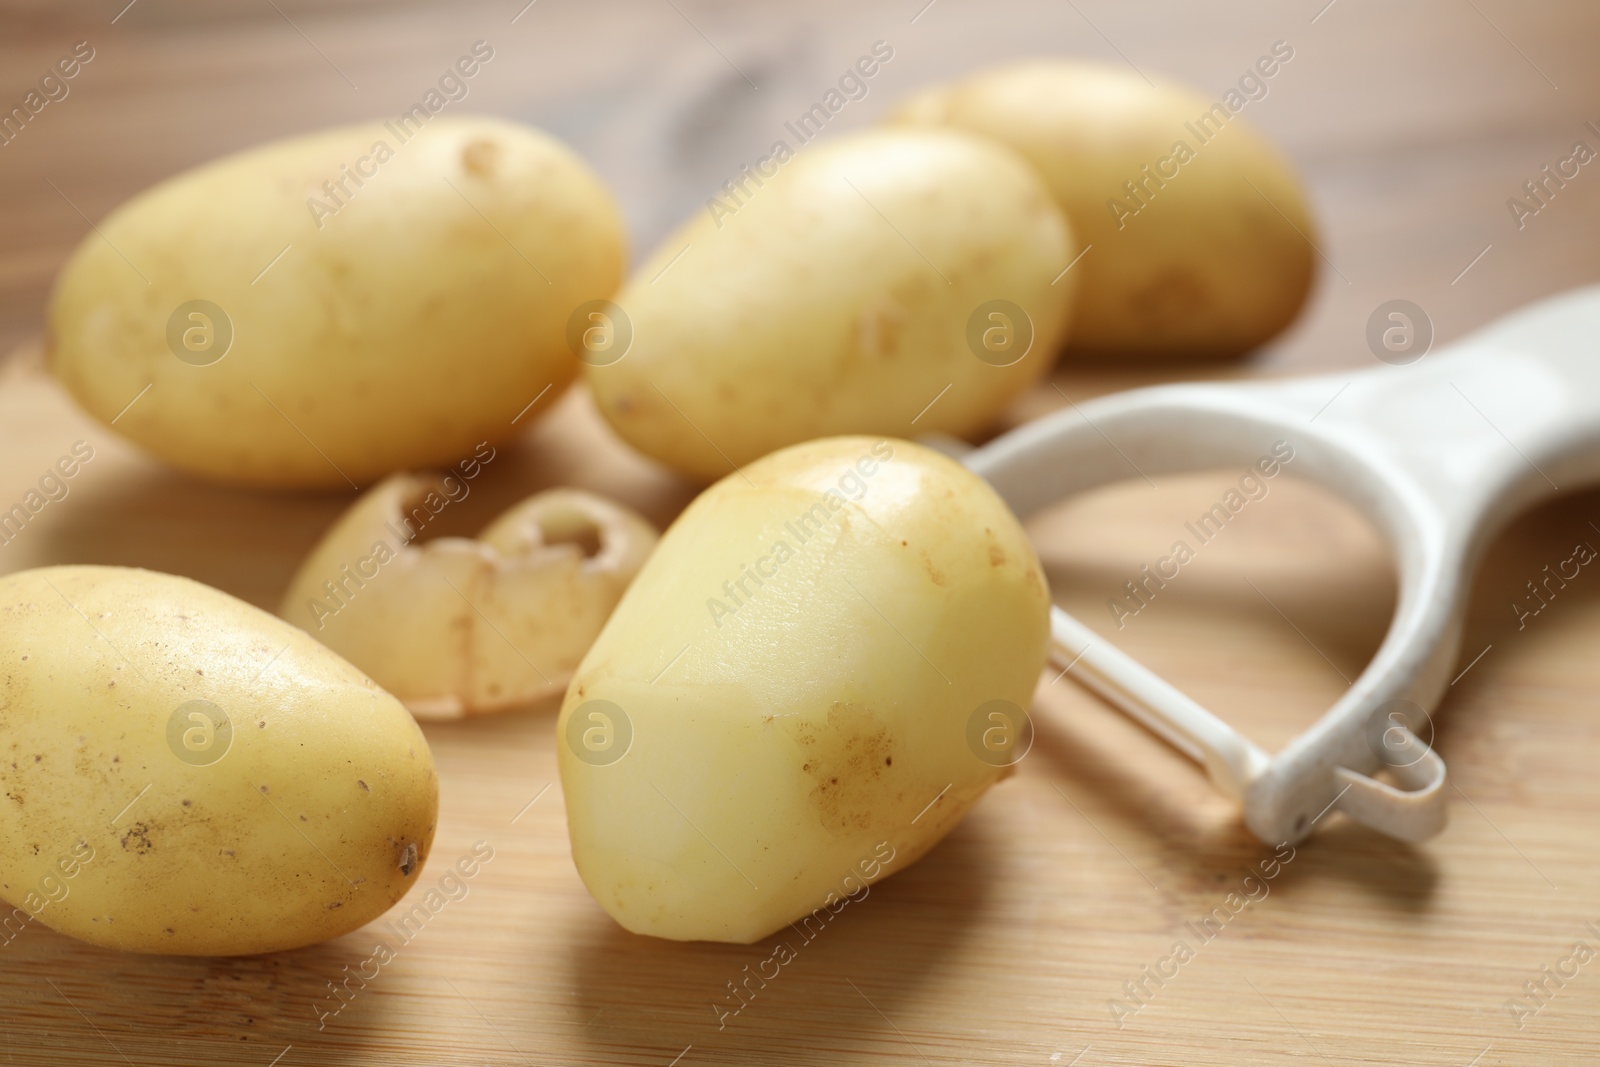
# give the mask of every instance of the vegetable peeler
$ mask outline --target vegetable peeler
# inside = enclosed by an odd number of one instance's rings
[[[1280,440],[1293,444],[1295,471],[1346,498],[1375,524],[1396,557],[1400,580],[1397,609],[1378,652],[1350,688],[1314,725],[1272,755],[1058,607],[1052,608],[1052,660],[1076,680],[1203,765],[1216,788],[1239,801],[1247,828],[1268,844],[1300,841],[1330,808],[1394,838],[1419,842],[1441,831],[1446,821],[1446,764],[1419,735],[1443,695],[1458,655],[1471,577],[1484,550],[1512,517],[1542,499],[1600,482],[1600,287],[1591,285],[1528,306],[1416,362],[1342,374],[1246,383],[1191,383],[1143,388],[1078,404],[1018,428],[963,456],[966,466],[987,479],[1023,520],[1073,494],[1139,473],[1172,473],[1252,462]]]

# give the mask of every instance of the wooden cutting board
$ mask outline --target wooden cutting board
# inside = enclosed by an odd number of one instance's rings
[[[1498,540],[1479,577],[1458,677],[1436,720],[1453,783],[1450,827],[1427,845],[1403,846],[1333,816],[1291,855],[1254,841],[1189,763],[1053,673],[1040,679],[1035,750],[940,847],[845,910],[733,1013],[728,984],[771,969],[775,946],[671,945],[622,933],[588,897],[570,861],[548,707],[426,730],[443,782],[439,837],[408,908],[479,841],[494,857],[345,1004],[328,990],[370,957],[382,924],[306,950],[243,960],[145,959],[79,945],[36,924],[0,948],[0,1051],[14,1064],[924,1064],[1590,1064],[1600,1057],[1600,964],[1573,946],[1599,947],[1600,578],[1586,572],[1519,628],[1523,584],[1600,534],[1600,494],[1584,493],[1525,516]],[[202,484],[160,467],[81,414],[39,369],[40,308],[50,276],[93,219],[150,181],[227,150],[318,125],[400,110],[471,40],[492,39],[504,60],[475,90],[474,107],[542,123],[573,142],[617,188],[643,252],[876,38],[894,42],[897,58],[846,125],[865,124],[908,89],[1010,56],[1048,52],[1130,62],[1219,93],[1278,38],[1293,41],[1298,58],[1251,114],[1304,170],[1321,218],[1322,279],[1302,322],[1245,368],[1063,369],[1009,413],[1011,423],[1114,388],[1148,381],[1373,365],[1361,336],[1372,309],[1395,296],[1420,302],[1444,342],[1526,300],[1599,278],[1600,171],[1576,178],[1519,231],[1504,204],[1600,116],[1599,10],[1572,0],[1525,11],[1502,2],[1332,5],[935,3],[831,2],[791,9],[637,0],[600,11],[560,3],[300,5],[219,14],[196,4],[116,4],[10,5],[0,47],[0,102],[11,100],[77,39],[98,49],[72,94],[0,156],[0,340],[15,353],[0,369],[0,506],[9,507],[79,440],[95,458],[0,554],[0,571],[66,562],[120,563],[190,575],[268,608],[348,496],[249,493]],[[1066,504],[1032,525],[1058,601],[1271,749],[1284,743],[1338,696],[1376,648],[1393,606],[1393,575],[1384,545],[1347,506],[1282,478],[1120,631],[1104,603],[1238,476],[1222,471],[1110,487]],[[618,497],[664,525],[694,491],[615,442],[577,391],[505,452],[440,532],[472,533],[510,503],[547,485],[576,484]]]

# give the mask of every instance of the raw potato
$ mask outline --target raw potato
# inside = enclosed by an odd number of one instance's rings
[[[1153,87],[1133,71],[1065,61],[1027,63],[992,70],[951,86],[933,89],[910,100],[893,120],[915,126],[956,128],[992,137],[1027,157],[1044,176],[1079,240],[1073,255],[1092,245],[1071,273],[1083,276],[1069,340],[1070,349],[1131,359],[1214,358],[1240,355],[1271,339],[1291,322],[1305,300],[1313,280],[1315,232],[1300,185],[1282,157],[1241,118],[1211,115],[1203,142],[1193,130],[1214,103],[1176,85],[1158,82]],[[1194,156],[1179,165],[1175,145],[1185,143]],[[1144,186],[1135,200],[1123,183]]]
[[[60,932],[98,945],[140,952],[191,955],[244,955],[289,949],[340,936],[378,917],[411,888],[429,852],[437,814],[437,782],[427,742],[403,707],[355,669],[297,629],[245,603],[188,579],[126,568],[75,566],[26,571],[0,578],[0,828],[0,896],[14,908],[7,921],[31,916]]]
[[[568,489],[540,492],[503,514],[474,540],[444,537],[417,546],[411,542],[432,517],[428,505],[457,497],[460,479],[396,474],[370,491],[345,514],[305,561],[284,598],[281,614],[351,661],[403,701],[418,718],[455,718],[525,706],[564,691],[572,673],[657,541],[655,529],[632,511],[589,493]]]
[[[574,859],[591,894],[627,930],[666,938],[750,942],[822,908],[821,923],[874,879],[901,870],[934,845],[1008,768],[980,758],[971,738],[975,718],[987,729],[991,701],[1026,709],[1047,654],[1049,595],[1042,571],[1022,528],[987,484],[951,460],[907,441],[850,437],[807,442],[766,457],[704,491],[668,531],[585,658],[564,701],[556,742]]]
[[[599,408],[623,438],[650,456],[707,482],[779,447],[828,434],[870,432],[900,435],[941,431],[963,436],[978,432],[1046,371],[1070,310],[1073,277],[1052,284],[1069,261],[1070,231],[1037,175],[1015,154],[981,139],[950,132],[878,130],[802,149],[727,213],[702,211],[666,241],[637,272],[616,300],[632,326],[632,346],[619,361],[591,361],[585,371]],[[1021,308],[1032,327],[1010,314],[991,319],[982,305],[1001,299]],[[968,337],[973,319],[996,352],[981,360]]]
[[[623,226],[608,191],[571,151],[539,131],[497,119],[437,117],[403,144],[387,123],[341,128],[266,145],[192,170],[152,188],[116,210],[80,246],[59,277],[48,316],[52,369],[88,411],[174,466],[222,481],[272,487],[348,487],[399,470],[449,466],[480,441],[500,442],[528,424],[511,422],[548,385],[542,413],[578,371],[566,334],[568,319],[587,301],[612,296],[625,264]],[[331,197],[322,185],[341,181],[350,195]],[[181,309],[198,299],[222,309]]]

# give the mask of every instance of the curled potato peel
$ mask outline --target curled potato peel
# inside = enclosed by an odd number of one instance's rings
[[[563,691],[571,674],[656,542],[654,528],[630,510],[589,493],[564,488],[538,493],[503,514],[473,540],[454,536],[413,543],[431,517],[427,501],[442,499],[443,481],[435,476],[395,474],[368,492],[340,519],[302,565],[283,601],[281,614],[351,660],[400,698],[418,718],[456,718],[524,706]]]

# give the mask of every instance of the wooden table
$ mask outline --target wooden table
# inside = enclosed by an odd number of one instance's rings
[[[590,900],[570,863],[552,755],[551,707],[427,730],[442,775],[441,864],[488,840],[496,858],[353,1002],[319,1029],[328,983],[371,951],[365,933],[297,952],[244,960],[151,959],[94,950],[36,926],[0,952],[0,1047],[8,1064],[830,1064],[834,1063],[1179,1064],[1593,1064],[1600,1055],[1600,962],[1590,962],[1520,1020],[1506,1005],[1581,940],[1600,950],[1600,860],[1596,856],[1600,579],[1586,574],[1522,630],[1510,605],[1528,580],[1600,525],[1600,495],[1589,492],[1540,509],[1499,538],[1478,582],[1461,667],[1439,717],[1439,745],[1453,778],[1450,828],[1419,848],[1375,837],[1335,815],[1210,942],[1190,931],[1270,855],[1186,761],[1066,682],[1040,684],[1036,750],[937,850],[851,907],[722,1030],[711,1005],[771,948],[672,944],[625,935]],[[438,5],[276,3],[218,12],[196,0],[12,3],[0,18],[0,100],[7,106],[77,40],[97,50],[70,92],[0,154],[0,349],[15,352],[0,371],[0,503],[14,500],[77,439],[97,449],[72,491],[0,552],[0,570],[74,561],[137,565],[190,575],[272,607],[300,557],[347,501],[337,496],[257,495],[200,484],[156,465],[80,414],[37,369],[41,307],[51,275],[94,220],[147,183],[227,151],[332,122],[398,113],[475,39],[490,40],[499,57],[473,87],[472,106],[541,124],[572,142],[618,191],[642,253],[875,41],[890,41],[896,57],[839,125],[864,125],[912,88],[1008,57],[1049,52],[1128,62],[1218,95],[1279,38],[1297,53],[1250,115],[1304,170],[1320,219],[1321,281],[1300,323],[1245,368],[1199,368],[1199,376],[1371,365],[1362,330],[1377,304],[1400,296],[1421,304],[1444,342],[1527,300],[1599,278],[1600,171],[1589,167],[1519,231],[1504,202],[1600,119],[1600,8],[1573,0],[1525,6],[1502,1],[1073,4],[831,0],[790,7],[642,0],[593,7],[550,0]],[[1375,649],[1394,603],[1386,548],[1346,505],[1282,479],[1119,633],[1103,603],[1234,475],[1220,472],[1109,488],[1068,503],[1034,525],[1058,600],[1271,749],[1283,743],[1337,697]],[[534,488],[567,482],[602,490],[666,523],[693,491],[611,440],[579,393],[528,434],[450,522],[467,533]],[[1180,372],[1064,368],[1054,382],[1075,399]],[[1145,977],[1181,939],[1194,955],[1158,987]],[[1062,403],[1047,387],[1019,402],[1011,422]]]

